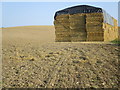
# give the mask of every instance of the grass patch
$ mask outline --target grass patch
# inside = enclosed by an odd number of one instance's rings
[[[111,42],[111,43],[118,44],[120,44],[120,39],[116,39],[112,41]]]

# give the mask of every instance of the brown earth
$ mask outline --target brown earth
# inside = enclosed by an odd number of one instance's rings
[[[2,64],[3,62],[2,68],[3,72],[2,73],[2,84],[4,88],[57,88],[118,88],[119,86],[118,59],[118,54],[119,50],[117,45],[115,44],[99,42],[86,43],[76,42],[54,42],[55,35],[54,34],[54,27],[52,26],[28,26],[30,27],[25,26],[27,27],[22,27],[4,28],[2,33],[3,37],[3,46],[2,50],[3,52],[2,57],[3,55]]]

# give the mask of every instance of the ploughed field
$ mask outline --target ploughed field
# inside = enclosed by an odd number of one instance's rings
[[[4,28],[3,31],[3,46],[2,50],[3,52],[2,59],[2,83],[3,87],[8,88],[62,88],[114,88],[118,88],[118,81],[119,77],[118,68],[118,54],[119,50],[117,45],[115,44],[99,42],[94,43],[70,42],[54,42],[55,38],[54,31],[54,27],[52,26],[30,26],[28,27],[24,27]]]

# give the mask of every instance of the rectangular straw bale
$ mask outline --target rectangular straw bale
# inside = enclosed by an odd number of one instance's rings
[[[70,29],[75,30],[81,30],[81,29],[85,30],[85,26],[79,26],[77,27],[73,26],[75,27],[70,26]]]
[[[79,14],[75,14],[69,15],[69,18],[72,18],[81,17],[85,15],[85,13],[77,13]]]
[[[85,25],[85,16],[83,16],[80,14],[73,14],[75,15],[70,15],[69,21],[71,22],[69,23],[79,23],[77,24],[84,23]]]
[[[73,33],[82,33],[87,31],[82,29],[80,30],[81,29],[78,30],[70,29],[70,32]]]
[[[77,20],[79,21],[75,20],[72,22],[70,22],[70,27],[71,29],[75,29],[79,28],[77,29],[81,28],[85,29],[86,28],[85,21],[86,20],[82,21]]]
[[[71,42],[85,42],[87,40],[71,40]]]
[[[71,37],[71,40],[86,40],[87,39],[86,36],[82,36],[84,37],[81,36],[79,37]]]
[[[95,27],[102,27],[104,25],[100,24],[96,23],[98,24],[93,24],[89,23],[85,25],[87,26],[85,27],[89,27],[87,28],[92,27],[90,28]]]
[[[99,16],[94,16],[90,15],[92,16],[86,16],[86,19],[105,19],[103,17]]]
[[[69,22],[72,23],[85,23],[86,22],[85,19],[69,19]]]
[[[113,39],[114,35],[115,34],[110,32],[112,31],[109,29],[105,29],[104,32],[104,41],[111,41]]]
[[[78,40],[83,39],[84,39],[84,40],[88,37],[86,36],[74,36],[70,38],[73,39],[80,39]]]
[[[69,37],[71,35],[69,34],[56,34],[56,37]]]
[[[66,28],[62,26],[60,27],[55,27],[55,31],[70,31],[69,27],[67,28]]]
[[[54,25],[56,25],[60,23],[69,23],[69,20],[55,20],[54,23]]]
[[[93,40],[97,39],[101,39],[102,38],[103,40],[103,36],[98,36],[94,35],[96,36],[87,35],[87,38],[90,39],[95,39]]]
[[[103,32],[87,32],[87,35],[96,36],[101,36],[105,33]]]
[[[57,39],[70,39],[72,37],[68,36],[56,36]]]
[[[86,28],[86,25],[84,24],[70,24],[70,26],[68,26],[72,29],[77,28]]]
[[[62,14],[64,15],[60,15],[56,16],[56,20],[60,18],[68,18],[69,20],[69,14]]]
[[[70,32],[70,30],[68,29],[57,29],[56,28],[55,33],[58,32],[58,33],[61,32]]]
[[[86,24],[96,25],[100,24],[103,25],[103,23],[98,21],[89,21],[91,22],[86,22]]]
[[[89,36],[88,35],[87,40],[93,40],[91,39],[96,40],[101,40],[102,39],[103,40],[105,38],[98,36]]]
[[[86,31],[86,29],[84,28],[73,28],[75,29],[70,29],[70,31],[76,31],[74,32],[78,31],[76,32]]]
[[[69,23],[69,20],[55,20],[54,23],[54,25],[56,25],[60,23]]]
[[[101,28],[89,28],[85,30],[88,32],[103,32],[103,29]]]
[[[70,19],[66,18],[59,18],[55,20],[59,21],[68,21]]]
[[[103,41],[104,40],[103,36],[104,38],[104,34],[102,33],[87,33],[87,41]]]
[[[97,30],[98,29],[102,30],[104,28],[100,26],[96,26],[94,27],[86,27],[86,30],[96,29]]]
[[[85,16],[77,16],[79,17],[75,17],[69,18],[70,21],[79,20],[83,21],[84,19],[85,21]]]
[[[55,31],[55,34],[60,33],[70,33],[70,29],[69,31],[62,30],[64,31],[60,30],[62,31],[58,30],[60,31]]]
[[[56,32],[56,34],[55,32],[56,36],[61,36],[62,37],[66,36],[70,36],[70,32],[58,32],[60,33]]]
[[[69,19],[74,18],[81,18],[85,17],[85,15],[79,14],[72,14],[74,15],[69,15]]]
[[[98,33],[103,31],[99,29],[95,30],[97,29],[90,29],[92,30],[87,30],[88,33],[91,32],[97,33],[98,31]]]
[[[87,38],[99,39],[103,38],[103,36],[90,36],[92,35],[89,36],[88,34]]]
[[[71,38],[69,37],[56,37],[55,40],[57,42],[70,42],[71,40]]]
[[[69,27],[70,23],[68,23],[62,22],[64,23],[60,23],[57,25],[61,25],[65,27]]]
[[[96,16],[100,16],[103,17],[103,13],[87,13],[86,16],[94,16],[92,17]]]
[[[69,21],[72,22],[81,22],[85,21],[85,18],[83,16],[82,18],[78,17],[79,18],[69,18]]]
[[[69,23],[64,23],[56,22],[55,25],[55,29],[60,28],[64,28],[69,29]]]
[[[85,36],[81,37],[83,36],[79,37],[71,37],[71,40],[86,40],[87,38]]]
[[[86,41],[86,38],[71,38],[71,42],[79,42]]]
[[[102,37],[101,39],[95,38],[91,38],[93,39],[88,39],[85,41],[104,41],[104,39]]]
[[[103,20],[104,19],[86,19],[86,22],[101,22],[102,24]]]
[[[69,24],[68,20],[67,22],[62,22],[55,20],[54,23],[55,27],[57,25],[69,25]]]
[[[86,37],[87,35],[88,34],[84,33],[80,32],[82,33],[71,33],[70,36],[73,37]]]
[[[55,39],[56,42],[71,42],[71,40],[69,39]]]
[[[63,23],[55,25],[56,28],[63,27],[68,27],[69,29],[69,24],[65,23]]]
[[[87,37],[87,41],[104,41],[104,38],[103,37],[99,37],[95,36],[93,37]]]
[[[54,29],[60,29],[58,28],[62,29],[60,28],[69,29],[69,26],[59,25],[58,25],[54,27],[56,28]]]
[[[87,16],[86,21],[92,21],[90,20],[97,21],[103,21],[103,18],[95,17],[88,17]]]
[[[65,35],[71,34],[71,32],[67,32],[69,31],[65,32],[55,32],[56,35],[62,34]]]
[[[69,25],[69,20],[65,20],[61,21],[62,20],[57,20],[57,23],[68,23]]]
[[[85,26],[85,22],[77,21],[79,22],[70,22],[70,26],[75,25],[80,25],[78,26],[83,25]]]

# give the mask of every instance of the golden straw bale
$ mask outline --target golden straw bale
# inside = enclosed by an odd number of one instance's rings
[[[86,13],[86,16],[93,16],[94,17],[95,16],[99,16],[103,17],[103,13]]]
[[[69,18],[69,14],[64,14],[56,16],[56,20],[60,18]]]
[[[69,15],[69,19],[70,18],[82,17],[86,14],[84,13],[77,13],[79,14],[75,14]]]
[[[80,32],[84,31],[83,32],[87,30],[84,28],[79,28],[71,29],[70,27],[70,31]]]
[[[85,30],[85,27],[83,26],[75,27],[71,27],[70,25],[70,29],[75,30],[76,32],[76,30],[80,31],[81,29]]]

